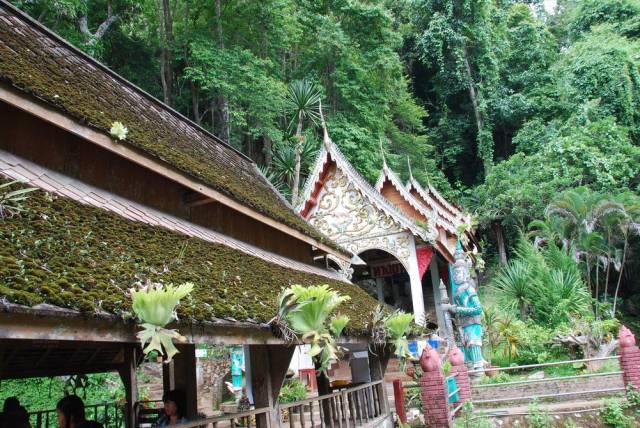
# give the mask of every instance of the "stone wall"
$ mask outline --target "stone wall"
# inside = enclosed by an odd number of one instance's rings
[[[226,359],[199,359],[197,361],[198,403],[198,412],[208,416],[213,415],[215,410],[219,408],[225,387],[223,379],[230,370],[230,360]],[[141,400],[161,400],[163,392],[162,371],[162,363],[146,362],[140,367],[138,375],[138,381]]]
[[[622,375],[618,374],[616,375],[610,375],[594,377],[531,383],[527,384],[505,385],[497,384],[494,386],[472,387],[472,401],[500,398],[515,397],[513,398],[535,395],[549,395],[561,393],[618,388],[624,388]],[[564,397],[560,396],[553,397],[554,401],[570,400],[590,398],[594,398],[598,394],[581,395],[577,394]],[[486,403],[486,405],[491,405],[491,403]]]

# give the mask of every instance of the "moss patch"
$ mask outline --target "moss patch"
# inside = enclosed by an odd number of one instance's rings
[[[216,317],[267,322],[277,313],[277,295],[281,289],[295,283],[305,285],[328,284],[342,294],[351,296],[352,300],[342,305],[342,312],[351,317],[351,332],[362,329],[376,302],[357,286],[271,264],[261,259],[222,245],[211,243],[164,229],[125,219],[115,214],[41,191],[31,194],[25,205],[29,209],[20,217],[0,219],[0,297],[12,302],[31,306],[41,303],[47,303],[88,313],[94,313],[100,310],[126,318],[131,316],[128,289],[137,281],[149,280],[177,284],[192,280],[196,285],[191,297],[182,302],[178,311],[181,319],[202,322]]]
[[[108,135],[113,122],[120,121],[130,130],[125,142],[169,164],[234,199],[274,219],[298,230],[337,249],[337,245],[333,243],[314,229],[285,204],[260,174],[254,164],[241,156],[228,147],[169,112],[158,102],[151,101],[131,85],[117,80],[96,66],[88,57],[75,53],[51,36],[13,16],[9,10],[0,7],[0,17],[11,17],[10,21],[0,20],[0,79],[53,105],[60,110],[101,131]]]

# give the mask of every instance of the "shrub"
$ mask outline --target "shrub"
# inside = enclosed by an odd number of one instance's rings
[[[529,415],[527,415],[525,419],[527,424],[526,426],[529,428],[553,428],[553,422],[550,416],[539,408],[538,404],[534,402],[529,408]]]
[[[631,428],[635,426],[634,418],[625,414],[625,409],[629,407],[629,404],[623,400],[613,398],[615,399],[609,399],[605,401],[605,407],[602,413],[603,422],[615,428]]]
[[[285,382],[280,390],[279,399],[280,404],[287,404],[306,399],[307,397],[307,390],[305,385],[297,378],[293,378]]]

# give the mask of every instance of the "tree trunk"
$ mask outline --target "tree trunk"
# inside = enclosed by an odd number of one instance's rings
[[[593,296],[593,292],[591,280],[591,271],[590,256],[587,252],[586,259],[586,264],[587,274],[586,272],[588,290],[590,295]]]
[[[193,80],[190,80],[191,95],[192,101],[192,112],[195,122],[199,125],[201,125],[201,119],[199,105],[199,92],[197,86]]]
[[[219,99],[219,104],[221,111],[221,134],[224,141],[228,143],[230,142],[230,123],[229,125],[230,118],[228,101],[225,95],[220,94]],[[216,22],[216,29],[218,40],[218,45],[220,49],[225,49],[221,16],[221,0],[216,0],[215,4]]]
[[[173,20],[169,0],[161,0],[161,5],[160,9],[161,15],[160,23],[161,31],[161,80],[163,91],[163,99],[165,104],[171,106],[173,102],[173,80],[172,59],[173,37]]]
[[[300,180],[301,160],[302,138],[302,128],[303,124],[301,111],[299,114],[298,123],[295,136],[296,140],[295,153],[295,168],[293,180],[292,191],[292,205],[295,207],[298,201],[299,188]]]
[[[264,162],[267,167],[270,167],[272,162],[272,151],[273,143],[271,139],[265,133],[263,136],[263,148]]]
[[[91,33],[88,27],[88,19],[86,13],[79,17],[78,22],[79,31],[82,33],[85,39],[85,44],[91,46],[95,46],[104,36],[110,27],[118,18],[113,12],[111,2],[107,2],[107,17],[99,26],[95,33]],[[39,21],[44,18],[44,15],[47,10],[46,6],[42,13],[38,18]]]
[[[599,306],[598,302],[599,290],[599,262],[597,257],[596,259],[596,263],[595,282],[595,313],[596,319],[599,319]]]
[[[497,221],[492,223],[492,227],[495,234],[498,248],[499,256],[499,261],[501,265],[507,264],[507,258],[506,247],[503,230],[501,224]]]
[[[626,256],[628,248],[628,236],[625,235],[625,238],[623,250],[623,255],[618,279],[614,296],[613,311],[612,315],[615,319],[616,308],[617,304],[617,299],[620,285],[624,270],[624,266],[626,261]]]
[[[611,257],[611,234],[612,233],[608,232],[607,247],[607,265],[605,282],[604,291],[604,295],[603,302],[606,302],[608,294],[608,288],[610,277]]]
[[[463,49],[463,56],[468,85],[468,90],[475,118],[478,135],[477,139],[478,141],[478,151],[483,163],[485,176],[488,175],[493,163],[492,155],[493,151],[488,152],[486,147],[482,147],[485,136],[485,125],[478,101],[478,97],[476,93],[474,81],[470,64],[468,51],[465,46]]]

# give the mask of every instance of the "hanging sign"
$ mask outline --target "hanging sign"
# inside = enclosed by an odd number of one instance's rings
[[[405,269],[401,263],[393,263],[389,264],[376,266],[371,266],[371,272],[372,276],[376,278],[392,276],[392,275],[397,274],[405,273]]]

